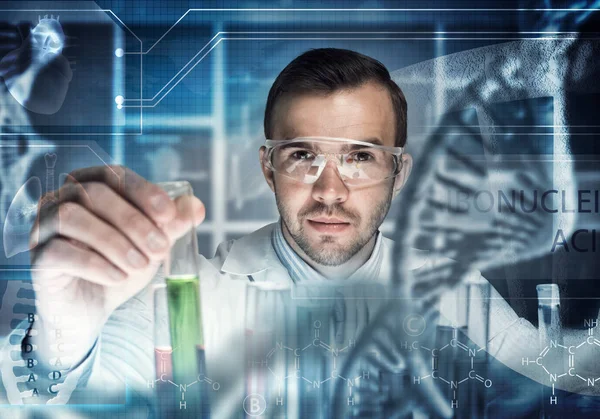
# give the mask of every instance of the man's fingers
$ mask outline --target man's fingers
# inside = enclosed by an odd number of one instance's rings
[[[51,218],[47,217],[40,222],[40,231],[44,234],[43,240],[47,241],[53,236],[58,235],[76,240],[80,243],[92,249],[126,273],[130,273],[138,269],[145,268],[149,262],[148,258],[138,249],[134,246],[130,240],[119,231],[93,214],[81,205],[73,202],[66,202],[57,207],[57,216],[61,231],[53,231],[57,223]]]
[[[41,208],[40,222],[36,225],[39,229],[39,241],[43,242],[56,234],[70,236],[75,233],[63,234],[62,230],[73,228],[64,224],[73,221],[67,216],[64,220],[59,217],[59,213],[65,213],[60,209],[69,202],[76,202],[98,218],[109,224],[127,238],[139,250],[149,259],[155,261],[163,259],[169,247],[169,238],[148,216],[115,192],[112,188],[103,183],[97,182],[80,183],[67,182],[59,191],[57,204]],[[84,224],[79,228],[86,228]],[[90,247],[97,248],[97,244]],[[52,224],[49,220],[55,220]]]
[[[36,219],[30,233],[30,249],[35,248],[38,244],[43,243],[50,238],[48,231],[51,235],[60,230],[59,220],[56,216],[60,203],[65,201],[70,200],[82,203],[87,208],[92,207],[91,201],[85,189],[80,183],[73,180],[68,187],[63,187],[53,191],[47,191],[45,195],[38,201],[38,209]],[[54,224],[50,225],[46,219],[53,219]],[[40,230],[40,223],[44,223],[44,231]]]
[[[175,200],[176,216],[168,223],[163,228],[172,243],[189,231],[203,222],[205,218],[205,208],[203,202],[194,196],[181,196]]]
[[[175,206],[165,191],[157,185],[148,181],[131,170],[122,166],[99,166],[97,167],[87,168],[74,171],[67,177],[66,183],[79,182],[79,183],[96,182],[104,183],[110,187],[115,192],[120,195],[149,217],[156,223],[168,223],[176,214],[176,210]]]
[[[101,183],[93,182],[85,185],[90,197],[91,197],[93,206],[91,210],[101,218],[113,226],[124,235],[140,250],[151,260],[155,261],[163,259],[169,247],[169,241],[167,236],[163,230],[153,223],[153,220],[141,211],[135,206],[123,199],[112,189]]]
[[[99,254],[91,249],[86,249],[80,246],[76,246],[67,239],[57,237],[44,244],[42,252],[36,252],[36,256],[33,265],[42,266],[36,274],[37,278],[44,280],[49,280],[65,274],[70,276],[80,278],[104,286],[118,286],[123,284],[127,275]]]

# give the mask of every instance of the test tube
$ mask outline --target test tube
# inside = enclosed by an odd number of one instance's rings
[[[157,410],[157,417],[167,417],[176,405],[176,399],[172,391],[172,385],[168,382],[173,380],[172,369],[172,349],[170,339],[166,284],[157,284],[153,286],[154,302],[154,349],[156,378],[154,382],[155,398],[155,407]]]
[[[169,322],[167,300],[167,293],[166,284],[159,284],[154,286],[154,338],[155,356],[156,376],[162,383],[172,379],[172,361],[171,357],[172,349],[170,341]]]
[[[489,326],[490,304],[491,289],[488,281],[479,276],[478,278],[467,281],[468,293],[468,300],[465,304],[468,310],[467,323],[470,339],[485,349],[482,355],[485,359],[487,356],[487,345],[489,338]]]
[[[246,381],[245,385],[247,394],[260,394],[271,408],[264,413],[264,417],[299,417],[295,410],[297,405],[296,396],[296,382],[289,377],[294,367],[293,350],[296,346],[296,340],[293,331],[289,327],[295,323],[293,316],[292,301],[290,297],[290,285],[286,283],[262,282],[248,282],[246,289],[245,318],[246,346],[245,350],[247,359],[245,375]]]
[[[204,358],[204,346],[200,299],[200,292],[197,260],[198,250],[197,239],[193,221],[190,220],[189,230],[173,244],[170,252],[163,265],[166,281],[166,288],[169,324],[169,334],[172,351],[171,353],[173,380],[177,385],[189,385],[198,380],[198,375],[205,371]],[[159,183],[173,200],[186,196],[193,196],[191,185],[185,181]],[[194,402],[189,394],[188,402]],[[199,397],[199,392],[194,391],[194,395]]]
[[[488,351],[487,344],[489,340],[489,327],[490,307],[491,287],[490,283],[478,274],[475,278],[471,278],[467,283],[468,291],[468,302],[467,300],[468,314],[467,320],[469,334],[469,338],[474,344],[469,346],[475,350],[475,356],[468,354],[471,359],[471,365],[468,370],[476,370],[478,374],[489,377]],[[487,405],[487,392],[483,386],[471,381],[467,387],[469,394],[467,416],[474,419],[484,417],[485,406]]]
[[[560,317],[560,298],[558,284],[540,284],[536,286],[538,302],[538,324],[540,348],[542,349],[549,345],[551,341],[562,344],[562,327]]]
[[[555,350],[550,350],[551,347],[562,346],[563,344],[562,326],[560,318],[560,298],[558,284],[540,284],[536,286],[538,301],[538,324],[539,342],[541,351],[540,356],[544,357],[544,364],[548,366],[550,373],[554,373],[564,370],[565,364],[562,354]],[[548,387],[542,386],[542,408],[540,414],[540,418],[546,418],[557,417],[552,406],[547,403],[552,398],[552,394]]]

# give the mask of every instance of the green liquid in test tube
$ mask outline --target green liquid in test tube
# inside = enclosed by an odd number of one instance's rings
[[[164,267],[166,280],[170,338],[172,350],[172,357],[173,379],[176,384],[189,384],[197,380],[198,375],[204,370],[204,347],[197,259],[198,250],[196,233],[192,221],[190,221],[190,230],[175,243],[171,249],[169,257],[165,260]],[[169,195],[173,200],[184,196],[193,197],[192,188],[187,181],[163,183],[159,184]]]
[[[204,349],[199,298],[199,283],[198,276],[167,276],[167,285],[169,320],[171,340],[173,350],[172,354],[173,362],[173,372],[176,382],[183,384],[188,384],[196,380],[201,365],[198,365],[198,353]]]

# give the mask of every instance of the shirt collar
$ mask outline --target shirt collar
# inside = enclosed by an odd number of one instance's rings
[[[307,263],[296,253],[285,239],[281,228],[281,218],[272,230],[271,239],[273,248],[282,265],[287,269],[290,276],[294,282],[309,280],[327,280],[324,276],[319,273]],[[382,237],[381,232],[377,231],[376,241],[371,255],[367,261],[351,275],[348,279],[358,278],[362,280],[374,280],[378,278],[383,258],[382,245]]]
[[[222,263],[218,268],[223,272],[236,275],[253,275],[271,268],[279,266],[282,270],[285,268],[279,258],[275,250],[272,239],[273,231],[277,227],[281,228],[279,223],[272,223],[265,226],[260,229],[233,241]],[[375,247],[383,249],[372,253],[370,261],[376,253],[381,253],[382,261],[378,263],[380,268],[390,269],[383,262],[384,258],[388,260],[388,264],[392,257],[392,250],[394,242],[378,233]],[[409,270],[417,269],[424,265],[429,258],[428,251],[415,249],[411,249],[411,256],[409,259]]]

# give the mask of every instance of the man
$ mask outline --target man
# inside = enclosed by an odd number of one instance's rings
[[[412,156],[402,151],[407,139],[406,102],[403,94],[381,62],[352,51],[328,48],[311,50],[294,59],[275,80],[267,100],[264,123],[267,142],[259,151],[262,172],[276,199],[281,220],[238,240],[221,243],[213,259],[199,258],[208,371],[224,383],[212,408],[215,418],[240,414],[244,394],[243,361],[227,352],[243,344],[245,321],[245,291],[248,283],[306,284],[352,279],[389,283],[392,243],[378,232],[392,201],[406,183],[412,167]],[[64,382],[43,393],[55,403],[68,402],[73,388],[96,382],[113,383],[125,379],[138,390],[155,377],[152,334],[151,283],[161,281],[156,271],[172,245],[193,223],[201,223],[206,210],[198,198],[182,198],[174,202],[157,186],[122,167],[98,167],[74,171],[58,193],[42,199],[32,239],[37,246],[32,252],[38,311],[33,327],[38,333],[27,332],[22,348],[37,347],[36,364],[42,371],[60,370]],[[9,388],[11,369],[4,363],[3,376],[10,403],[20,403],[24,394]],[[414,252],[409,270],[431,265],[424,252]],[[509,324],[518,320],[505,304],[496,310],[504,316],[498,324]]]

